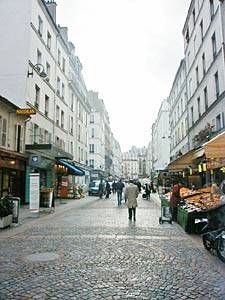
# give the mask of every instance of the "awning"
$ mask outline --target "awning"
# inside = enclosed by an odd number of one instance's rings
[[[84,176],[85,174],[85,172],[79,168],[75,166],[71,163],[68,162],[64,160],[58,160],[58,163],[68,168],[73,174],[74,175],[80,176]]]
[[[225,158],[225,132],[223,132],[203,145],[203,147],[205,152],[206,158]]]
[[[172,162],[168,165],[168,170],[171,171],[181,171],[190,166],[193,167],[194,160],[204,155],[204,149],[202,148],[197,149],[199,150],[194,149],[188,152]]]

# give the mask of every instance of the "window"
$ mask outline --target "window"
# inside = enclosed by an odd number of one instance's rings
[[[62,70],[65,74],[65,58],[63,58],[62,65]]]
[[[36,84],[35,86],[35,103],[34,104],[36,108],[38,108],[40,103],[40,89]]]
[[[42,37],[43,31],[43,22],[40,16],[38,16],[38,32],[41,37]]]
[[[81,141],[81,127],[82,126],[78,125],[78,141]]]
[[[203,77],[205,75],[206,71],[205,57],[205,53],[203,53],[202,58],[202,67]]]
[[[60,109],[58,105],[56,107],[56,123],[59,127],[59,115]]]
[[[83,161],[83,149],[81,149],[81,161]]]
[[[59,77],[57,77],[57,93],[60,97],[60,82],[61,82]]]
[[[191,110],[191,124],[193,127],[194,121],[194,110],[192,105]]]
[[[214,76],[215,82],[215,86],[216,98],[218,98],[220,93],[219,84],[218,72],[216,72]]]
[[[6,147],[7,143],[6,144],[7,138],[7,120],[3,118],[0,115],[0,146],[5,147]]]
[[[74,110],[74,95],[72,92],[71,97],[71,106],[70,107],[73,112]]]
[[[64,99],[65,95],[65,86],[63,82],[62,84],[62,99]]]
[[[186,34],[185,39],[186,37],[186,42],[189,43],[189,28],[187,28]]]
[[[47,47],[50,51],[51,47],[51,35],[48,30],[47,35]]]
[[[50,143],[49,138],[49,132],[46,130],[44,130],[44,141],[42,141],[46,144]]]
[[[181,99],[181,112],[182,114],[184,109],[183,108],[183,99]]]
[[[34,124],[34,143],[37,143],[35,144],[39,143],[39,129],[38,125]]]
[[[74,127],[73,117],[70,117],[70,134],[73,134],[73,125]]]
[[[61,111],[61,128],[64,128],[64,111]]]
[[[222,129],[221,116],[221,114],[219,114],[218,116],[217,114],[216,121],[216,131],[220,131],[218,130]]]
[[[94,168],[94,159],[90,159],[89,161],[89,165],[90,167]]]
[[[48,117],[49,111],[49,98],[46,94],[45,96],[45,116]]]
[[[89,144],[89,151],[90,153],[94,153],[94,144]]]
[[[58,64],[60,67],[61,63],[61,52],[58,48]]]
[[[80,147],[78,147],[78,160],[80,163]]]
[[[196,19],[195,9],[193,9],[192,16],[194,26],[195,25]]]
[[[42,62],[42,54],[38,48],[37,50],[37,64],[41,64]]]
[[[196,55],[196,36],[195,36],[193,41],[194,45],[193,43],[194,49],[194,55]]]
[[[192,77],[189,81],[189,95],[191,98],[192,94]]]
[[[91,137],[94,138],[94,128],[92,128],[91,131]]]
[[[90,123],[94,123],[94,114],[91,114],[90,117]]]
[[[70,145],[70,153],[73,154],[73,142],[71,140]]]
[[[46,72],[48,80],[49,82],[50,76],[50,71],[51,73],[50,65],[47,61],[46,64]]]
[[[199,119],[201,116],[201,112],[200,101],[200,97],[197,98],[197,103],[198,115]]]
[[[209,0],[210,4],[210,11],[211,21],[213,19],[215,11],[214,10],[214,0]]]
[[[204,90],[204,98],[205,108],[205,112],[208,108],[208,94],[207,87],[205,87]]]
[[[215,59],[217,53],[216,44],[216,37],[215,32],[212,36],[211,41],[212,41],[212,45],[213,59]]]
[[[196,81],[198,87],[199,84],[199,76],[198,65],[195,70],[196,74]]]
[[[204,35],[203,28],[203,20],[201,20],[200,24],[201,38],[202,42],[203,40]]]

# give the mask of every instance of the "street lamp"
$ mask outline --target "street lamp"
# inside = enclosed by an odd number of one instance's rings
[[[32,67],[32,71],[30,72],[28,71],[27,77],[28,77],[32,76],[33,78],[33,69],[35,69],[38,73],[40,76],[40,77],[45,78],[48,76],[45,71],[44,68],[44,66],[43,65],[38,63],[39,64],[37,64],[33,66]]]

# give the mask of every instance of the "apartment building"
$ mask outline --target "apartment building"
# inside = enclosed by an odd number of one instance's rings
[[[27,126],[25,143],[27,152],[31,155],[36,155],[40,156],[39,166],[28,166],[28,173],[36,170],[40,171],[42,186],[51,186],[55,180],[53,170],[55,163],[58,164],[61,158],[86,164],[88,160],[88,127],[88,117],[90,109],[87,99],[87,90],[82,75],[82,65],[76,54],[74,45],[68,39],[67,27],[58,26],[56,22],[56,2],[52,0],[16,0],[12,1],[2,0],[0,4],[0,35],[4,42],[0,47],[0,77],[1,81],[0,94],[22,108],[28,107],[36,110],[36,114],[31,119]]]
[[[181,156],[189,151],[188,128],[188,117],[187,100],[186,77],[186,69],[185,60],[181,60],[181,62],[176,74],[168,99],[169,107],[169,113],[170,133],[169,135],[170,139],[170,159],[171,161]]]
[[[220,131],[224,129],[225,95],[225,83],[224,44],[224,31],[223,20],[225,16],[222,1],[214,0],[193,0],[190,6],[183,30],[185,56],[185,60],[187,76],[188,116],[189,132],[190,150],[199,146],[207,140],[207,136]],[[208,134],[202,138],[200,133],[207,129],[208,127]]]

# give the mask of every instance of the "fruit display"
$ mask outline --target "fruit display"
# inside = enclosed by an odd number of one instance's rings
[[[183,199],[183,208],[189,210],[187,211],[192,211],[194,210],[199,211],[203,211],[213,207],[219,206],[221,203],[221,195],[219,194],[212,194],[208,192],[200,193],[200,191],[197,191],[199,192]]]

